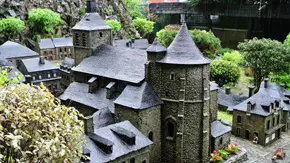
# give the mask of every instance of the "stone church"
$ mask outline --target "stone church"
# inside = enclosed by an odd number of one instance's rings
[[[73,40],[75,56],[75,67],[71,69],[74,80],[60,97],[64,104],[75,106],[80,112],[86,116],[85,127],[88,143],[84,148],[84,154],[90,156],[90,162],[123,162],[129,163],[140,162],[188,163],[209,162],[209,154],[215,147],[215,140],[211,132],[215,133],[215,137],[221,137],[230,131],[218,129],[225,126],[221,123],[211,123],[217,120],[217,89],[210,87],[209,74],[210,59],[205,58],[192,39],[184,21],[180,30],[172,44],[167,48],[163,47],[157,38],[147,50],[112,46],[112,39],[111,28],[106,25],[96,10],[95,0],[87,0],[87,12],[83,18],[73,29]],[[220,145],[229,141],[220,142]]]

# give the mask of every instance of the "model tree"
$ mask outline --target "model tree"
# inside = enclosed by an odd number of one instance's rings
[[[5,40],[8,40],[13,38],[16,37],[17,34],[25,29],[25,23],[21,19],[13,17],[8,17],[0,20],[0,34],[2,34],[4,36]]]
[[[81,146],[84,140],[81,136],[83,132],[82,121],[78,120],[79,114],[74,108],[61,105],[59,100],[53,97],[45,87],[33,86],[21,84],[15,85],[6,85],[11,82],[6,76],[6,72],[1,71],[0,76],[1,83],[0,90],[0,162],[50,162],[54,160],[53,162],[78,162],[82,155],[82,148]]]
[[[154,22],[141,18],[137,18],[133,20],[133,25],[142,37],[145,37],[153,31],[154,27]]]
[[[112,31],[120,31],[121,29],[121,23],[119,21],[115,20],[105,20],[105,23],[111,27],[112,29]]]
[[[288,72],[289,68],[289,61],[290,57],[289,48],[278,41],[269,39],[264,39],[266,38],[260,39],[255,38],[251,40],[247,40],[244,42],[239,44],[238,47],[239,49],[242,53],[247,66],[251,68],[253,70],[254,74],[254,85],[259,89],[262,81],[264,77],[268,76],[271,71],[273,73]]]
[[[221,87],[227,84],[234,84],[238,81],[240,74],[240,73],[239,69],[237,65],[228,61],[220,60],[214,60],[210,65],[210,77],[211,81],[214,81]]]
[[[33,35],[34,35],[35,38],[35,35],[53,35],[55,32],[56,27],[62,23],[62,20],[60,14],[56,13],[49,9],[42,9],[38,8],[40,9],[33,9],[29,11],[28,18],[29,25]]]

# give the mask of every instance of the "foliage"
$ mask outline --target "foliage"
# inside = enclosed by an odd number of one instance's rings
[[[201,51],[205,53],[205,55],[211,59],[214,59],[216,50],[220,48],[221,47],[221,43],[220,39],[215,36],[211,31],[208,32],[204,30],[195,29],[189,31],[191,36],[195,43]],[[157,36],[161,42],[164,46],[168,47],[174,39],[178,32],[177,30],[170,30],[167,28],[168,29],[163,29],[158,32],[157,31]]]
[[[288,48],[280,42],[275,40],[268,39],[262,38],[264,39],[259,39],[255,38],[251,40],[247,40],[244,42],[239,44],[238,47],[240,50],[246,63],[246,66],[250,67],[253,71],[254,75],[254,85],[259,89],[261,83],[264,77],[268,76],[270,72],[276,73],[287,72],[289,69],[289,63],[290,57],[289,48]]]
[[[109,20],[105,20],[105,23],[111,27],[113,31],[120,31],[121,27],[121,23],[119,21],[115,20],[111,20],[113,19]]]
[[[220,163],[222,159],[222,157],[220,153],[216,152],[216,151],[215,149],[211,155],[210,162],[215,163]]]
[[[232,114],[229,113],[225,111],[220,111],[219,109],[218,114],[218,118],[222,120],[223,121],[227,122],[232,123]]]
[[[229,156],[229,152],[228,152],[224,150],[218,150],[218,154],[219,152],[220,154],[224,160],[227,160]]]
[[[242,56],[240,52],[235,50],[231,52],[227,52],[223,54],[225,55],[221,56],[222,61],[223,60],[224,60],[228,61],[237,65],[243,65],[244,63],[243,57]]]
[[[20,74],[16,72],[15,75],[17,77],[9,78],[8,79],[8,74],[10,70],[8,68],[2,67],[0,69],[0,88],[6,85],[7,84],[14,84],[18,83],[18,82],[22,77],[23,79],[23,75]]]
[[[215,60],[211,63],[210,68],[210,75],[211,81],[215,81],[221,88],[224,85],[228,84],[235,83],[238,81],[240,74],[240,73],[239,69],[237,65],[227,61],[221,60]]]
[[[31,30],[34,35],[41,34],[39,35],[48,34],[53,34],[56,27],[62,23],[61,15],[49,9],[43,9],[37,8],[39,9],[34,9],[30,10],[28,16],[28,20]]]
[[[290,33],[289,33],[284,41],[284,44],[289,47],[290,47]]]
[[[25,25],[24,21],[21,20],[21,19],[13,17],[6,17],[8,18],[4,18],[0,20],[0,34],[3,34],[5,37],[5,39],[9,40],[9,38],[13,38],[14,35],[18,33],[25,29]]]
[[[86,9],[84,8],[80,8],[79,10],[79,14],[78,12],[79,16],[84,16],[86,12]]]
[[[270,72],[269,77],[272,82],[274,82],[279,85],[282,84],[284,84],[286,88],[290,88],[290,74],[285,72],[281,73],[271,73]]]
[[[140,34],[143,38],[144,37],[152,32],[154,28],[154,22],[141,18],[137,18],[133,20],[133,25]]]
[[[216,53],[221,56],[222,55],[224,55],[226,53],[230,53],[235,50],[228,48],[222,48],[218,50],[217,51]]]
[[[112,15],[114,11],[113,7],[111,5],[109,6],[104,8],[104,11],[106,15]]]
[[[236,154],[237,148],[238,150],[238,145],[236,144],[232,145],[228,145],[225,149],[225,151],[226,151],[230,154]]]
[[[82,145],[84,142],[84,138],[80,136],[83,132],[83,125],[82,121],[78,120],[79,114],[77,110],[71,107],[67,107],[60,104],[60,100],[55,98],[43,85],[39,86],[33,86],[21,84],[16,85],[5,85],[0,88],[0,152],[0,162],[78,162],[82,155]],[[0,75],[1,82],[5,73]]]
[[[127,10],[129,14],[132,18],[137,18],[137,17],[141,18],[145,18],[145,15],[142,13],[145,13],[145,8],[141,0],[124,0],[125,5]]]

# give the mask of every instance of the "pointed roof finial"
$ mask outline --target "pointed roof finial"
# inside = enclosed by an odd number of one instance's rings
[[[186,23],[185,18],[185,14],[181,14],[180,17],[181,15],[181,24],[185,24]]]
[[[156,37],[153,42],[151,46],[147,48],[147,50],[145,51],[150,52],[165,52],[168,50],[164,47],[163,47],[158,38]]]

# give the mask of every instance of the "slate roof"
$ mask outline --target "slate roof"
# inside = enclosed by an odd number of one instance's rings
[[[102,163],[111,161],[135,151],[137,151],[146,147],[148,147],[154,143],[151,141],[137,129],[128,121],[124,121],[119,123],[114,124],[95,130],[94,133],[99,136],[107,139],[111,142],[113,142],[113,148],[112,153],[108,154],[107,154],[100,149],[88,136],[86,136],[86,140],[87,144],[86,143],[85,149],[86,149],[90,151],[90,157],[91,163]],[[125,143],[121,140],[119,136],[112,131],[112,130],[117,127],[123,128],[134,133],[136,136],[135,144],[133,145],[129,145]]]
[[[95,130],[102,127],[105,127],[114,123],[115,122],[114,117],[110,110],[108,109],[110,108],[105,108],[101,109],[94,113],[93,118],[94,128]]]
[[[97,76],[101,76],[103,77],[125,81],[133,83],[139,83],[144,80],[145,76],[145,64],[147,60],[147,54],[145,50],[133,49],[128,48],[116,47],[108,45],[100,45],[93,53],[93,55],[85,59],[77,66],[72,69],[74,71],[90,74]]]
[[[72,37],[64,37],[60,38],[52,38],[52,41],[55,47],[72,47],[73,45],[73,41]]]
[[[65,57],[62,63],[62,65],[65,65],[69,67],[74,67],[75,61],[73,58]]]
[[[127,42],[131,42],[132,43],[132,47],[129,47],[131,48],[140,49],[146,50],[149,46],[148,40],[146,39],[138,39],[134,40],[134,44],[132,41],[133,40],[125,39],[123,40],[114,40],[113,42],[113,46],[117,46],[122,47],[129,48],[127,45],[126,44]]]
[[[210,91],[217,90],[218,88],[218,84],[217,84],[214,82],[210,82]]]
[[[32,57],[39,56],[39,54],[37,52],[33,51],[30,49],[18,43],[13,42],[9,41],[8,41],[1,45],[0,48],[0,59],[6,59],[26,57]]]
[[[111,27],[107,25],[98,13],[86,13],[82,19],[81,20],[81,21],[76,24],[72,29],[75,30],[85,30],[89,31],[94,30],[110,30],[111,28]]]
[[[0,58],[0,67],[7,67],[11,68],[11,69],[8,74],[7,76],[9,80],[10,79],[17,77],[16,72],[18,75],[22,75],[22,78],[18,80],[18,84],[19,83],[25,82],[25,78],[23,74],[9,61],[5,60],[1,60]]]
[[[217,120],[215,122],[214,120],[211,124],[211,133],[212,137],[216,138],[217,137],[221,136],[229,132],[231,132],[232,128],[230,126],[224,125],[221,121]]]
[[[53,42],[51,38],[47,38],[45,39],[41,39],[39,43],[39,48],[42,49],[54,49],[55,47]]]
[[[145,51],[150,52],[158,52],[156,53],[161,52],[165,52],[168,50],[163,46],[162,45],[157,37],[156,37],[153,42],[151,46],[147,48],[147,50]]]
[[[74,83],[71,83],[61,96],[59,96],[60,99],[65,101],[67,100],[71,100],[84,105],[94,108],[97,110],[100,110],[105,108],[109,108],[112,113],[114,113],[114,105],[113,101],[117,98],[114,96],[110,99],[107,99],[106,96],[106,90],[105,88],[101,88],[97,89],[94,93],[88,93],[89,85],[85,83],[72,82]]]
[[[38,57],[36,58],[23,59],[21,60],[25,67],[28,73],[29,72],[36,72],[40,71],[53,70],[57,69],[57,67],[47,60],[45,60],[45,64],[41,64],[40,62],[40,58]]]
[[[218,88],[218,104],[223,106],[227,107],[228,112],[229,111],[233,111],[233,106],[237,105],[247,99],[249,97],[245,96],[239,95],[231,92],[230,94],[226,94],[224,89]]]
[[[267,116],[273,113],[271,113],[262,107],[263,106],[268,106],[278,100],[280,100],[282,99],[276,84],[269,82],[268,83],[268,87],[266,88],[264,88],[264,81],[263,83],[262,81],[261,86],[258,92],[246,100],[239,104],[233,107],[235,111],[236,110],[237,110],[245,112],[247,111],[247,103],[250,102],[252,103],[250,104],[254,104],[251,111],[250,112],[251,114],[255,114],[263,116]],[[277,108],[277,110],[280,110],[280,108]]]
[[[170,64],[191,65],[196,65],[209,64],[210,60],[204,57],[204,56],[198,48],[192,39],[185,23],[183,23],[177,35],[174,40],[171,44],[167,49],[167,54],[160,60],[156,62]]]
[[[114,102],[116,104],[117,104],[131,108],[136,109],[144,109],[159,105],[163,104],[163,103],[154,91],[154,89],[146,82],[142,82],[144,83],[140,86],[135,86],[127,85],[126,87],[121,94]]]

